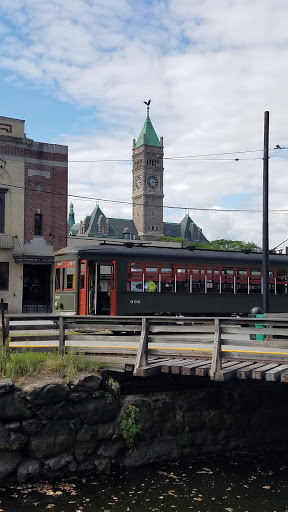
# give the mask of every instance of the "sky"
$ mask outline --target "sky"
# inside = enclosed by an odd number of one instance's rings
[[[288,175],[287,171],[288,141],[287,97],[288,83],[288,37],[287,32],[288,4],[285,0],[151,0],[43,0],[0,0],[0,84],[1,104],[0,115],[25,120],[26,136],[37,141],[69,145],[69,202],[73,202],[77,222],[89,215],[97,202],[107,217],[132,218],[132,140],[138,138],[146,117],[146,107],[142,101],[151,99],[150,117],[157,134],[164,138],[164,221],[179,222],[187,212],[209,240],[224,238],[262,243],[264,111],[269,111],[269,246],[274,249],[288,237]]]

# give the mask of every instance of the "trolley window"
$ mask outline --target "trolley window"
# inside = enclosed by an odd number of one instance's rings
[[[72,268],[67,267],[63,269],[63,289],[66,290],[74,290],[75,288],[75,267],[70,267]]]
[[[62,289],[61,282],[62,269],[60,268],[56,268],[55,275],[55,291],[60,291]]]
[[[206,275],[206,292],[209,293],[219,293],[220,291],[220,271],[218,266],[207,266]]]

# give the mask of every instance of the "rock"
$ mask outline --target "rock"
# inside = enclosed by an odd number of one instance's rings
[[[41,431],[32,436],[27,448],[27,454],[31,457],[38,459],[53,457],[65,452],[68,452],[72,447],[75,441],[76,436],[74,428],[71,425],[67,420],[60,420],[56,421],[52,421],[45,425]]]
[[[85,375],[77,376],[71,379],[69,383],[69,387],[74,391],[72,392],[85,392],[91,394],[98,390],[102,380],[102,378],[100,374],[87,374]]]
[[[117,417],[119,409],[119,402],[117,398],[115,398],[106,393],[105,398],[96,400],[91,398],[83,402],[79,402],[75,404],[75,412],[80,416],[81,420],[90,425],[94,425],[98,423],[105,423]]]
[[[36,382],[36,383],[28,385],[23,388],[23,392],[26,399],[35,404],[53,403],[61,402],[65,400],[68,396],[70,392],[68,386],[60,378],[59,380],[55,379],[51,380],[45,379],[45,381]]]
[[[51,404],[47,404],[40,408],[36,412],[38,417],[43,420],[49,419],[49,420],[53,419],[57,419],[64,418],[71,419],[75,417],[75,413],[73,405],[68,402],[63,402]]]
[[[0,395],[7,393],[10,393],[15,390],[15,386],[11,379],[5,378],[7,379],[1,379],[0,382]]]
[[[145,441],[141,443],[138,443],[136,447],[132,449],[123,457],[122,462],[125,467],[132,467],[159,462],[176,460],[180,457],[181,453],[181,449],[177,444],[176,440],[172,438],[160,438],[153,441]]]
[[[82,442],[80,442],[76,443],[74,450],[74,455],[76,462],[80,462],[87,458],[87,457],[92,455],[95,451],[99,444],[99,441],[92,439],[93,440]]]
[[[17,422],[15,421],[16,422],[6,423],[5,424],[5,428],[10,431],[18,432],[22,432],[22,429],[21,424],[18,420]]]
[[[77,471],[81,472],[85,472],[93,470],[94,472],[95,468],[98,473],[106,473],[106,474],[110,473],[111,465],[109,459],[100,457],[101,456],[95,455],[94,455],[77,466]]]
[[[22,484],[32,480],[36,480],[38,477],[40,473],[41,466],[40,462],[34,459],[26,458],[19,464],[17,472],[17,478],[18,482]]]
[[[15,451],[19,450],[24,447],[28,439],[27,437],[22,434],[18,432],[8,430],[3,424],[0,424],[0,450]]]
[[[6,421],[26,419],[31,418],[32,414],[26,406],[26,403],[19,393],[14,391],[9,393],[0,395],[0,420],[6,420]]]
[[[49,458],[44,461],[44,470],[49,471],[56,471],[66,466],[73,461],[73,457],[71,453],[65,453],[55,457]]]
[[[97,454],[101,455],[110,459],[116,457],[121,450],[125,450],[126,446],[124,439],[117,439],[113,440],[107,440],[103,441],[97,450]]]
[[[28,436],[30,437],[34,435],[38,432],[43,428],[43,424],[42,424],[41,420],[37,419],[38,418],[35,418],[23,421],[22,420],[22,425],[23,433]]]
[[[14,471],[21,460],[22,458],[21,454],[7,451],[2,451],[0,454],[0,479],[2,479]]]
[[[113,438],[116,434],[118,427],[116,424],[115,422],[111,423],[99,424],[97,428],[98,428],[98,439],[109,439]]]
[[[83,425],[77,434],[77,441],[82,442],[90,441],[98,438],[98,428],[97,426]]]

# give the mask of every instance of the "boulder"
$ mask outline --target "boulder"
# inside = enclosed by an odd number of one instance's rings
[[[21,454],[14,452],[5,451],[1,451],[0,454],[0,479],[2,479],[14,471],[21,460],[22,458]]]
[[[23,388],[23,392],[26,399],[30,402],[37,404],[55,403],[64,401],[68,397],[70,390],[67,385],[60,379],[55,379],[51,380],[47,379],[26,386]]]
[[[31,418],[32,414],[27,407],[26,403],[19,393],[14,391],[0,395],[0,420],[10,421],[17,420],[26,419]]]
[[[40,473],[41,466],[40,462],[34,459],[26,458],[19,464],[17,472],[17,478],[18,482],[22,484],[28,482],[32,480],[36,481]]]
[[[75,441],[76,436],[75,431],[71,424],[66,420],[59,420],[57,421],[52,421],[46,424],[43,429],[30,438],[30,441],[27,447],[27,453],[31,458],[41,459],[50,457],[54,457],[63,453],[70,451]]]

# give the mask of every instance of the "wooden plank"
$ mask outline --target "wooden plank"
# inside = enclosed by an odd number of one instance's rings
[[[288,382],[288,372],[284,371],[281,375],[281,379],[280,377],[281,382],[286,383]]]
[[[92,342],[99,343],[104,342],[113,344],[114,343],[122,343],[120,344],[129,343],[139,343],[140,339],[139,335],[133,336],[112,336],[108,334],[106,336],[105,334],[85,335],[78,334],[76,335],[66,335],[66,341]]]
[[[236,376],[238,369],[244,368],[244,367],[249,365],[249,364],[246,360],[246,362],[241,361],[243,362],[238,363],[227,368],[225,368],[220,371],[215,373],[213,380],[220,381],[225,381],[230,379],[235,376]]]
[[[171,366],[170,369],[171,374],[183,374],[182,371],[183,368],[188,368],[191,370],[192,370],[198,366],[200,364],[207,361],[205,361],[198,359],[192,363],[192,362],[187,361],[187,359],[183,359],[183,360],[176,364]],[[190,373],[191,376],[194,373]]]
[[[174,359],[170,359],[163,363],[162,362],[161,371],[163,373],[170,373],[171,369],[172,366],[176,366],[179,363],[181,366],[183,362],[183,357],[182,359],[172,358]]]
[[[15,325],[9,325],[9,330],[12,331],[32,331],[36,330],[39,331],[43,330],[48,331],[53,330],[57,330],[59,329],[58,325],[58,321],[56,325],[51,323],[51,325],[49,324],[43,324],[38,325],[32,324],[25,324],[19,325],[21,324]]]
[[[251,376],[252,370],[254,370],[260,368],[262,365],[263,367],[263,362],[255,362],[246,367],[237,371],[237,378],[245,380],[249,379]]]
[[[139,347],[136,358],[134,370],[135,376],[137,371],[140,367],[146,366],[148,362],[148,319],[144,317],[143,319],[142,317],[142,329],[140,338]]]
[[[182,326],[176,325],[163,326],[155,325],[151,325],[149,329],[151,333],[163,332],[164,331],[168,333],[192,333],[190,334],[197,333],[214,333],[214,327],[213,325],[201,326],[203,325],[199,326],[191,325],[193,326],[181,325]]]
[[[214,345],[212,358],[211,365],[210,376],[212,380],[213,380],[216,374],[217,373],[221,370],[222,366],[221,353],[221,326],[220,322],[218,318],[216,318],[215,321],[215,332]]]
[[[102,330],[106,331],[125,332],[141,332],[143,326],[134,324],[132,325],[126,325],[122,324],[118,325],[105,323],[107,324],[88,324],[70,323],[66,323],[66,330],[82,331],[84,332],[88,331],[97,332]]]
[[[65,320],[63,316],[62,315],[59,319],[59,353],[62,357],[64,355],[65,347]]]
[[[194,358],[194,357],[206,359],[206,358],[212,357],[213,348],[204,350],[199,348],[193,349],[189,348],[184,350],[182,346],[180,349],[175,348],[166,348],[156,347],[152,349],[150,345],[148,348],[148,356],[158,356],[167,357],[168,355],[172,357]]]
[[[261,380],[267,370],[271,370],[279,365],[275,364],[276,363],[270,363],[261,367],[256,370],[253,370],[251,376],[252,379]]]
[[[206,376],[211,367],[211,360],[205,359],[206,360],[202,360],[202,362],[198,361],[195,365],[191,366],[183,367],[181,371],[182,375],[189,375]]]
[[[149,335],[148,339],[149,343],[172,343],[170,342],[177,343],[175,342],[180,343],[186,344],[193,343],[209,343],[213,344],[214,340],[214,336],[210,335],[201,335],[203,336],[195,335],[178,335],[172,334],[174,335],[161,335],[153,336]]]
[[[270,370],[265,373],[265,380],[270,382],[274,382],[275,381],[280,380],[281,374],[288,369],[288,365],[284,364],[285,365],[280,365],[275,368]]]
[[[195,374],[196,372],[196,376],[208,376],[211,366],[211,360],[209,364],[209,361],[204,367],[204,365],[197,368]],[[222,366],[223,369],[228,368],[235,365],[235,361],[225,361],[225,363],[223,359]]]

